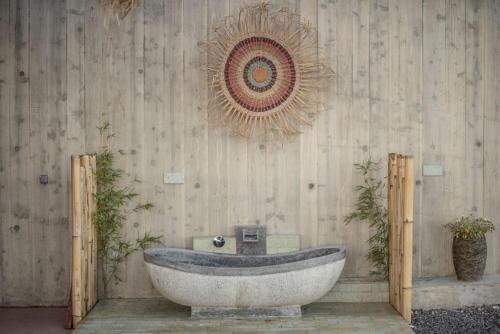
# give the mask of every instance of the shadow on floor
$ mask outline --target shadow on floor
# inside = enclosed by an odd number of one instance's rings
[[[39,307],[37,308],[0,308],[0,333],[11,334],[68,334],[72,331],[64,329],[64,323],[66,312],[66,308],[60,307]]]

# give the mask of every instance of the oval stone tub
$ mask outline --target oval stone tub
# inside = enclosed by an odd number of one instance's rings
[[[171,248],[151,248],[144,251],[144,258],[150,278],[155,288],[165,297],[174,302],[191,307],[191,316],[199,317],[272,316],[301,316],[300,306],[318,300],[331,290],[341,273],[345,262],[345,249],[341,247],[318,247],[294,252],[269,255],[230,255]]]

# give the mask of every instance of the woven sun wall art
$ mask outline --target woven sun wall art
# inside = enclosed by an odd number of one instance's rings
[[[237,15],[231,15],[217,22],[213,28],[213,39],[207,43],[208,59],[208,69],[212,78],[212,98],[209,104],[210,114],[217,114],[217,119],[241,136],[249,137],[258,132],[277,132],[284,136],[300,133],[302,125],[310,125],[319,104],[319,87],[332,76],[332,71],[319,60],[317,42],[317,30],[302,20],[301,16],[287,8],[273,10],[270,4],[262,3],[258,5],[243,7]]]

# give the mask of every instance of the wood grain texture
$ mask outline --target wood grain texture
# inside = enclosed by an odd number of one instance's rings
[[[452,128],[442,119],[447,109],[447,92],[446,67],[447,63],[445,41],[446,43],[446,4],[445,0],[424,2],[423,11],[423,32],[424,36],[423,47],[423,80],[424,84],[423,91],[423,104],[424,110],[422,148],[424,164],[437,164],[444,163],[446,154],[444,139]],[[423,199],[422,234],[427,236],[422,241],[421,249],[422,253],[423,276],[431,276],[440,270],[450,271],[449,263],[451,259],[449,250],[451,246],[447,233],[441,226],[450,218],[448,210],[443,208],[442,202],[447,202],[448,196],[445,196],[445,190],[446,178],[451,170],[447,170],[446,177],[431,177],[423,178],[423,192],[428,193],[441,193],[443,199],[439,202],[427,195]]]
[[[7,228],[10,218],[10,165],[10,124],[9,119],[12,87],[7,83],[12,80],[13,70],[11,53],[13,49],[10,37],[11,32],[9,2],[5,1],[0,2],[0,45],[4,46],[0,48],[0,144],[0,177],[0,267],[2,270],[0,273],[0,291],[5,291],[4,288],[6,277],[4,263],[4,256],[7,252],[6,237],[10,231]],[[4,297],[2,293],[0,296],[0,304],[4,303]]]
[[[6,224],[1,224],[6,226],[2,242],[4,252],[3,256],[4,288],[3,293],[4,303],[22,303],[26,301],[38,303],[33,286],[33,259],[34,249],[32,245],[33,232],[32,225],[30,187],[36,184],[32,177],[32,167],[29,149],[30,133],[30,117],[29,94],[30,85],[29,58],[29,1],[10,1],[10,38],[13,51],[10,55],[13,72],[7,83],[12,91],[12,95],[9,101],[10,163],[9,167],[10,181],[10,213]],[[23,277],[29,277],[29,284],[23,283]]]
[[[318,132],[309,127],[300,137],[300,157],[299,161],[300,169],[300,179],[299,200],[300,204],[299,211],[300,215],[297,220],[298,226],[295,232],[302,236],[301,243],[301,247],[309,247],[317,243],[318,219],[317,201],[318,197],[318,165],[309,162],[318,160]],[[318,24],[318,1],[300,1],[300,13],[305,20],[315,26]],[[320,58],[320,53],[317,49],[315,57]],[[303,233],[303,229],[311,231],[307,235]],[[320,111],[321,107],[319,104],[316,108],[316,112]],[[306,221],[310,223],[306,226],[301,223]]]
[[[485,70],[484,117],[483,140],[484,169],[483,174],[484,180],[483,197],[483,205],[484,215],[488,217],[497,217],[500,212],[500,208],[498,202],[500,197],[499,172],[500,155],[496,148],[500,142],[500,131],[498,131],[500,124],[500,97],[497,93],[500,87],[498,78],[500,74],[500,64],[498,64],[498,56],[500,53],[500,21],[498,18],[500,11],[500,4],[496,1],[487,1],[488,7],[485,20],[486,32],[485,30],[487,44],[485,51]],[[500,267],[500,255],[497,248],[500,247],[500,233],[490,233],[486,236],[488,256],[485,271],[487,273],[496,273]]]
[[[366,257],[369,228],[358,224],[344,225],[343,217],[353,209],[355,198],[354,188],[361,180],[352,165],[370,157],[384,160],[390,150],[413,156],[415,185],[413,274],[417,277],[452,275],[451,236],[441,226],[462,213],[484,214],[496,221],[500,219],[498,186],[500,106],[498,94],[500,75],[499,5],[497,1],[457,0],[416,1],[412,0],[274,0],[272,5],[291,7],[318,28],[318,57],[324,57],[336,74],[330,87],[320,87],[319,114],[312,127],[292,139],[268,138],[242,139],[214,126],[206,114],[211,80],[202,69],[206,57],[200,43],[209,38],[213,21],[256,1],[248,0],[228,1],[205,0],[145,1],[118,25],[111,21],[105,28],[98,1],[0,0],[0,249],[0,303],[5,305],[64,304],[67,298],[69,284],[70,224],[70,155],[96,152],[103,143],[96,127],[107,120],[116,134],[111,147],[126,154],[117,154],[117,167],[126,170],[122,185],[129,184],[156,207],[149,212],[131,214],[124,232],[131,241],[146,232],[163,235],[164,246],[191,247],[192,236],[231,235],[236,224],[267,224],[270,233],[300,233],[304,246],[344,244],[348,251],[344,277],[366,277],[371,269]],[[145,273],[140,253],[134,254],[122,269],[123,282],[111,289],[112,297],[143,297],[156,295]],[[500,229],[488,236],[487,274],[500,271]],[[422,164],[443,164],[445,174],[438,177],[422,177]],[[185,184],[163,184],[163,172],[184,172]],[[43,186],[37,181],[40,174],[49,174],[49,185]]]

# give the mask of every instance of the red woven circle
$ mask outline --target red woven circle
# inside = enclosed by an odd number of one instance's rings
[[[287,50],[278,42],[270,38],[262,36],[254,36],[242,40],[235,45],[227,57],[224,68],[224,74],[225,84],[229,93],[234,101],[240,106],[251,112],[263,112],[271,110],[283,104],[291,95],[295,86],[296,80],[296,72],[295,65],[291,56]],[[249,81],[249,71],[251,64],[256,61],[264,62],[271,71],[270,83],[263,87],[258,87]]]

